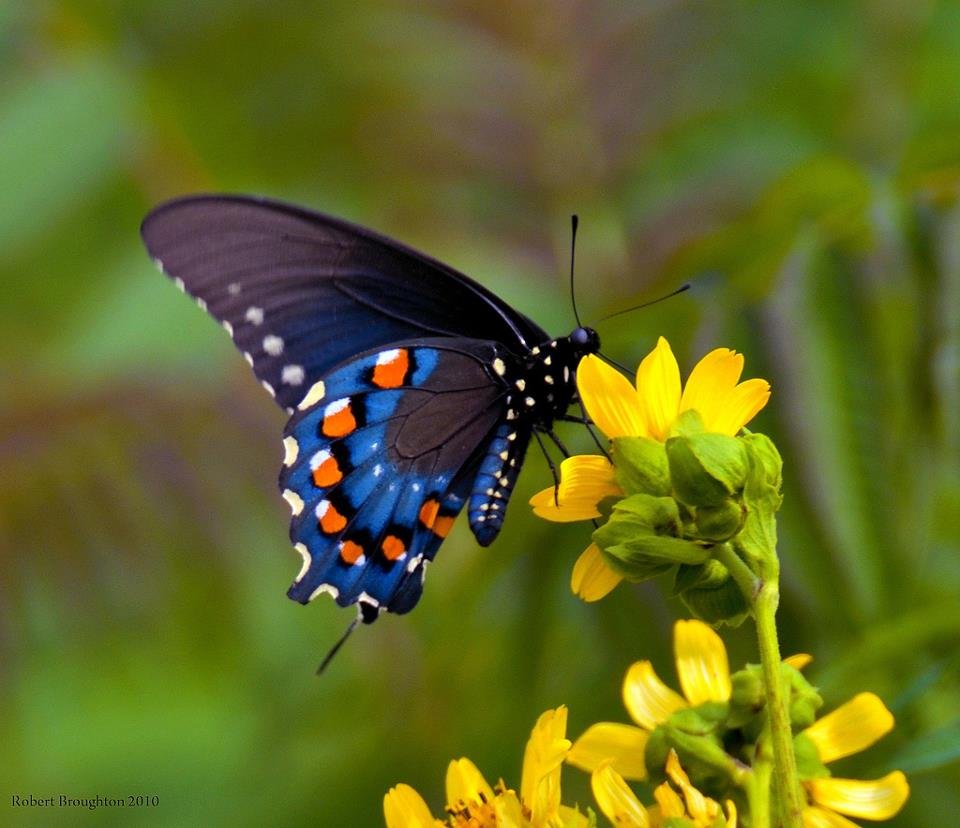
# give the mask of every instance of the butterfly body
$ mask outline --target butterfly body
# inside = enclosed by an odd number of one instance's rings
[[[147,247],[164,270],[228,331],[267,391],[289,413],[279,487],[292,512],[290,536],[304,563],[288,594],[302,604],[327,593],[343,606],[357,604],[366,623],[383,611],[406,613],[420,598],[425,570],[464,507],[477,542],[487,546],[496,537],[533,432],[549,432],[575,398],[574,372],[581,357],[600,348],[595,332],[579,327],[568,337],[552,339],[532,322],[467,277],[396,242],[340,220],[275,202],[233,196],[196,196],[163,204],[146,218],[142,231]]]

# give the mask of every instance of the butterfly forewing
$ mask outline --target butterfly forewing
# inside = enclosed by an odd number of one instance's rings
[[[259,380],[284,408],[294,408],[313,384],[339,363],[367,350],[404,340],[428,336],[468,337],[498,341],[519,353],[547,337],[539,327],[468,277],[416,251],[344,221],[285,204],[244,196],[192,196],[159,206],[145,219],[141,231],[147,248],[160,267],[225,327],[251,364]]]

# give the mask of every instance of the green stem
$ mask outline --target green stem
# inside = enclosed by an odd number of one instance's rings
[[[761,825],[769,825],[769,797],[771,766],[769,752],[772,752],[772,768],[781,814],[780,824],[786,828],[802,828],[802,811],[804,802],[798,780],[788,706],[789,696],[783,692],[781,661],[775,618],[779,600],[779,566],[775,556],[762,562],[767,578],[759,579],[729,543],[714,547],[714,555],[728,570],[752,609],[755,617],[768,714],[768,731],[758,746],[756,777],[752,782],[758,789],[763,786],[765,794],[755,792],[757,811],[751,798],[751,818]]]
[[[770,828],[770,780],[772,767],[768,759],[761,758],[759,754],[744,787],[747,800],[751,828]]]
[[[754,612],[765,687],[771,745],[773,753],[774,778],[781,811],[781,824],[787,828],[802,828],[802,813],[804,802],[798,780],[788,705],[789,697],[784,692],[780,653],[775,620],[776,610],[779,602],[778,573],[774,570],[772,579],[764,581],[754,603]]]

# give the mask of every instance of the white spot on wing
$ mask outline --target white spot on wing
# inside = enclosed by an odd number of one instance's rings
[[[506,367],[502,359],[498,357],[494,359],[492,365],[494,370],[497,375],[502,376],[506,373]]]
[[[244,317],[246,321],[254,325],[261,325],[264,319],[264,312],[262,308],[256,306],[252,306],[247,309]]]
[[[283,498],[287,501],[290,506],[293,515],[296,516],[302,512],[304,505],[302,498],[295,492],[289,489],[285,489],[282,494]]]
[[[224,320],[220,323],[229,336],[233,337],[234,331],[232,324],[228,320]]]
[[[324,410],[324,418],[328,418],[333,416],[348,407],[350,403],[350,397],[345,397],[329,403]]]
[[[318,381],[310,388],[297,407],[300,411],[311,407],[321,400],[325,395],[325,385],[323,381]]]
[[[563,372],[564,382],[565,384],[569,382],[570,374],[569,368],[568,366],[564,366]]]
[[[515,384],[518,390],[523,391],[525,388],[525,380],[523,379],[518,379]]]
[[[227,289],[229,295],[234,296],[238,295],[241,290],[241,286],[239,282],[234,282],[229,284]]]
[[[400,349],[393,349],[391,350],[384,351],[378,354],[376,362],[377,365],[388,365],[395,361],[400,356]]]
[[[294,386],[298,386],[303,383],[305,376],[305,372],[302,366],[295,364],[290,364],[283,367],[281,377],[281,381],[286,384]]]
[[[154,256],[153,261],[156,267],[162,272],[164,272],[164,267],[162,262],[160,258]]]
[[[296,439],[292,436],[288,436],[284,438],[283,443],[285,454],[283,462],[285,466],[290,467],[297,459],[299,451],[299,445]]]
[[[330,502],[325,499],[319,502],[316,507],[315,512],[317,518],[322,519],[330,507]]]
[[[196,304],[204,311],[208,311],[208,307],[206,301],[198,297],[196,300]]]
[[[308,600],[311,601],[320,594],[325,593],[330,595],[335,600],[339,597],[339,590],[335,587],[333,585],[324,583],[318,586],[310,596]]]
[[[331,455],[330,451],[326,449],[322,449],[313,455],[310,460],[310,467],[312,471],[317,469],[321,465],[329,459],[330,459]]]
[[[374,477],[379,477],[382,473],[383,469],[381,464],[376,464],[373,469],[372,473]]]
[[[173,282],[181,292],[186,292],[185,284],[182,278],[178,277],[174,277]]]
[[[266,335],[263,340],[262,343],[264,351],[268,354],[275,357],[281,355],[284,349],[284,342],[281,337],[274,335]]]
[[[248,352],[243,352],[243,356],[246,362],[253,368],[254,362],[252,355]]]
[[[298,574],[294,580],[294,583],[299,583],[302,579],[309,569],[311,562],[311,557],[308,548],[302,543],[298,543],[294,545],[294,549],[300,554],[303,560],[301,568]]]
[[[546,366],[550,366],[552,363],[552,357],[549,355],[544,358],[543,363]]]
[[[535,405],[535,401],[534,398],[527,396],[524,401],[526,406],[531,407]]]
[[[550,385],[554,385],[554,380],[553,376],[547,374],[544,378],[545,383]]]
[[[261,381],[261,384],[268,393],[273,397],[275,396],[276,392],[272,385],[268,382],[264,380],[265,381]]]
[[[362,591],[357,598],[357,603],[365,602],[374,607],[378,609],[380,605],[378,601],[367,593]]]
[[[415,482],[416,483],[413,483],[411,487],[414,492],[419,492],[421,488],[420,484]]]

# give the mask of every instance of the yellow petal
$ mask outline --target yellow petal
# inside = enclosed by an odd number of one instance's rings
[[[606,497],[624,494],[615,479],[613,466],[604,456],[580,455],[566,458],[560,465],[560,484],[558,488],[550,487],[534,495],[530,500],[534,513],[541,518],[558,522],[565,522],[591,519],[601,516],[596,506]]]
[[[870,781],[835,778],[824,778],[811,780],[806,783],[807,787],[814,802],[823,807],[849,816],[873,820],[888,820],[901,810],[909,795],[909,786],[903,772],[895,771],[882,778]]]
[[[649,435],[658,440],[664,440],[670,428],[678,416],[681,396],[681,387],[679,369],[676,359],[666,339],[659,337],[657,344],[652,352],[642,360],[637,370],[636,381],[637,394]]]
[[[690,782],[689,778],[680,763],[676,751],[672,749],[669,752],[665,768],[667,774],[675,787],[680,789],[684,799],[687,813],[698,824],[712,823],[713,819],[719,814],[719,807],[717,803],[705,796],[694,786]]]
[[[590,828],[593,823],[590,818],[586,814],[582,813],[574,807],[565,806],[561,805],[558,812],[559,820],[559,828]]]
[[[608,566],[604,560],[600,548],[592,542],[579,557],[574,566],[571,578],[571,589],[575,595],[588,602],[597,601],[609,594],[621,581],[622,577]]]
[[[647,731],[631,725],[603,722],[592,725],[575,741],[567,757],[566,762],[589,772],[594,771],[605,763],[609,764],[616,772],[627,779],[642,780],[647,776],[644,759],[644,753],[649,735]]]
[[[861,693],[840,707],[818,720],[804,731],[805,735],[813,741],[817,748],[821,762],[828,763],[864,750],[878,740],[892,729],[894,722],[893,716],[874,693]]]
[[[743,369],[744,360],[743,356],[730,349],[718,348],[705,355],[692,370],[684,388],[679,407],[680,412],[693,409],[698,412],[708,430],[713,431],[709,424],[713,422],[722,410],[728,397],[736,386]]]
[[[640,661],[635,663],[628,669],[622,690],[624,703],[633,720],[642,727],[652,731],[659,724],[663,722],[675,711],[687,706],[684,699],[668,687],[658,678],[649,661]]]
[[[725,397],[717,410],[709,417],[703,417],[704,427],[708,431],[734,436],[767,404],[771,394],[769,382],[762,379],[750,379],[740,384]]]
[[[802,670],[813,661],[813,656],[809,654],[801,653],[798,654],[794,654],[783,659],[784,663],[787,664],[797,670]]]
[[[557,811],[560,804],[560,784],[561,766],[571,746],[571,742],[565,737],[567,717],[567,707],[561,706],[554,710],[548,710],[541,715],[534,727],[525,749],[520,793],[522,802],[532,812],[534,824],[540,824]]]
[[[634,826],[638,828],[647,828],[649,821],[646,810],[620,775],[610,765],[604,765],[592,773],[591,780],[593,793],[598,806],[605,816],[615,825]]]
[[[638,406],[636,391],[622,374],[592,353],[581,360],[577,370],[577,384],[580,396],[591,419],[609,439],[625,436],[648,436],[643,418]]]
[[[671,788],[668,782],[664,782],[654,790],[654,797],[659,807],[661,820],[665,820],[669,818],[686,817],[686,812],[684,803],[680,796]]]
[[[735,804],[733,801],[729,799],[725,801],[726,821],[727,828],[737,828],[738,820],[738,816]]]
[[[455,805],[459,803],[483,802],[493,800],[494,792],[474,763],[467,758],[462,758],[451,761],[448,767],[446,778],[446,800],[448,805]]]
[[[804,828],[859,828],[856,824],[833,812],[816,807],[806,807],[802,813],[802,820]]]
[[[674,649],[679,680],[685,696],[692,707],[710,701],[726,702],[731,693],[731,683],[727,653],[723,642],[714,630],[704,623],[696,620],[677,621],[674,630]]]
[[[528,824],[524,817],[522,805],[515,791],[507,790],[497,796],[493,803],[498,828],[521,828]]]
[[[410,786],[402,783],[390,789],[384,797],[384,815],[387,828],[433,828],[437,824],[431,814],[428,807],[417,791]]]

